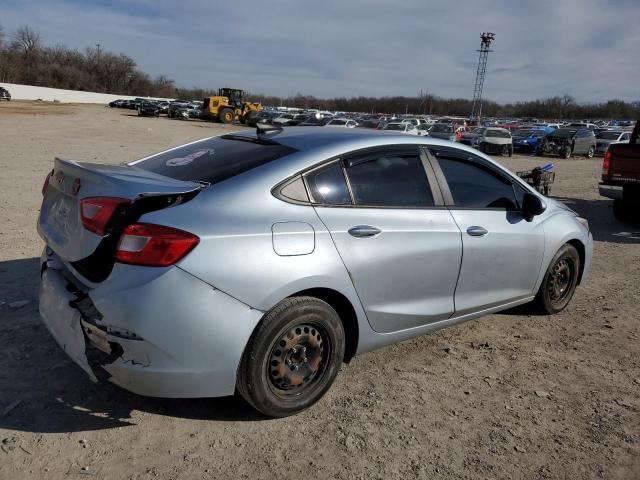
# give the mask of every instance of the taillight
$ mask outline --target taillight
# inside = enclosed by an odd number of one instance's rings
[[[611,153],[608,149],[605,154],[603,159],[602,174],[604,176],[608,176],[609,174],[611,159]]]
[[[117,261],[129,264],[160,267],[172,265],[186,256],[199,242],[199,237],[188,232],[170,227],[145,223],[138,223],[127,226],[124,230],[119,242],[115,257]]]
[[[44,196],[46,192],[49,185],[50,180],[54,172],[53,168],[47,175],[45,179],[44,183],[42,187],[42,195]]]
[[[82,223],[85,229],[102,236],[105,235],[107,226],[114,213],[118,207],[124,204],[129,203],[128,199],[112,197],[91,197],[81,200],[80,206]]]

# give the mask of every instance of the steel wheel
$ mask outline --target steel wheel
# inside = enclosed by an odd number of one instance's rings
[[[274,417],[282,417],[296,413],[310,406],[320,399],[330,387],[338,372],[344,356],[345,346],[345,332],[338,313],[326,302],[314,297],[291,297],[282,301],[267,312],[254,332],[245,350],[238,372],[237,389],[246,401],[263,414]]]
[[[549,298],[553,304],[560,304],[571,290],[575,268],[570,258],[566,257],[556,262],[552,269],[549,285]]]
[[[570,244],[565,244],[558,251],[549,265],[535,300],[535,303],[542,313],[553,314],[560,312],[568,305],[574,293],[578,283],[581,261],[576,247]]]
[[[318,378],[322,376],[328,355],[330,351],[330,344],[321,327],[310,324],[301,324],[290,329],[274,344],[271,350],[268,374],[272,390],[279,395],[295,395],[310,385]]]

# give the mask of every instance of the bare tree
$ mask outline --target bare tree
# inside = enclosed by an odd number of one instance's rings
[[[40,34],[31,29],[30,27],[25,25],[26,26],[19,27],[14,34],[13,39],[13,47],[27,55],[35,52],[42,47]]]

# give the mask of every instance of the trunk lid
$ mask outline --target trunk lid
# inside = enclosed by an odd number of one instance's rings
[[[69,161],[55,158],[54,168],[44,195],[37,226],[38,231],[43,240],[60,256],[71,263],[90,257],[109,234],[102,236],[85,229],[82,222],[80,204],[82,199],[92,197],[115,197],[130,200],[125,208],[131,208],[145,198],[186,194],[199,191],[203,186],[196,182],[177,180],[128,165],[111,165]]]

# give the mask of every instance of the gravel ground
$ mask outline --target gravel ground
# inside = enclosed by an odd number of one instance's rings
[[[638,307],[640,303],[640,226],[619,225],[613,218],[610,201],[597,196],[600,159],[556,160],[557,178],[552,193],[590,220],[596,242],[591,275],[565,311],[553,317],[531,315],[523,308],[498,314],[366,354],[345,365],[329,393],[316,406],[297,416],[277,420],[263,419],[239,399],[164,400],[136,396],[111,385],[96,386],[70,361],[46,331],[37,314],[38,258],[43,245],[35,230],[42,182],[55,156],[103,162],[128,161],[171,146],[230,130],[222,125],[135,117],[133,112],[94,106],[13,102],[0,104],[0,419],[0,479],[72,478],[87,474],[100,478],[243,478],[428,479],[497,478],[640,479],[640,377]],[[537,157],[515,156],[501,161],[514,170],[529,169],[542,162]]]

